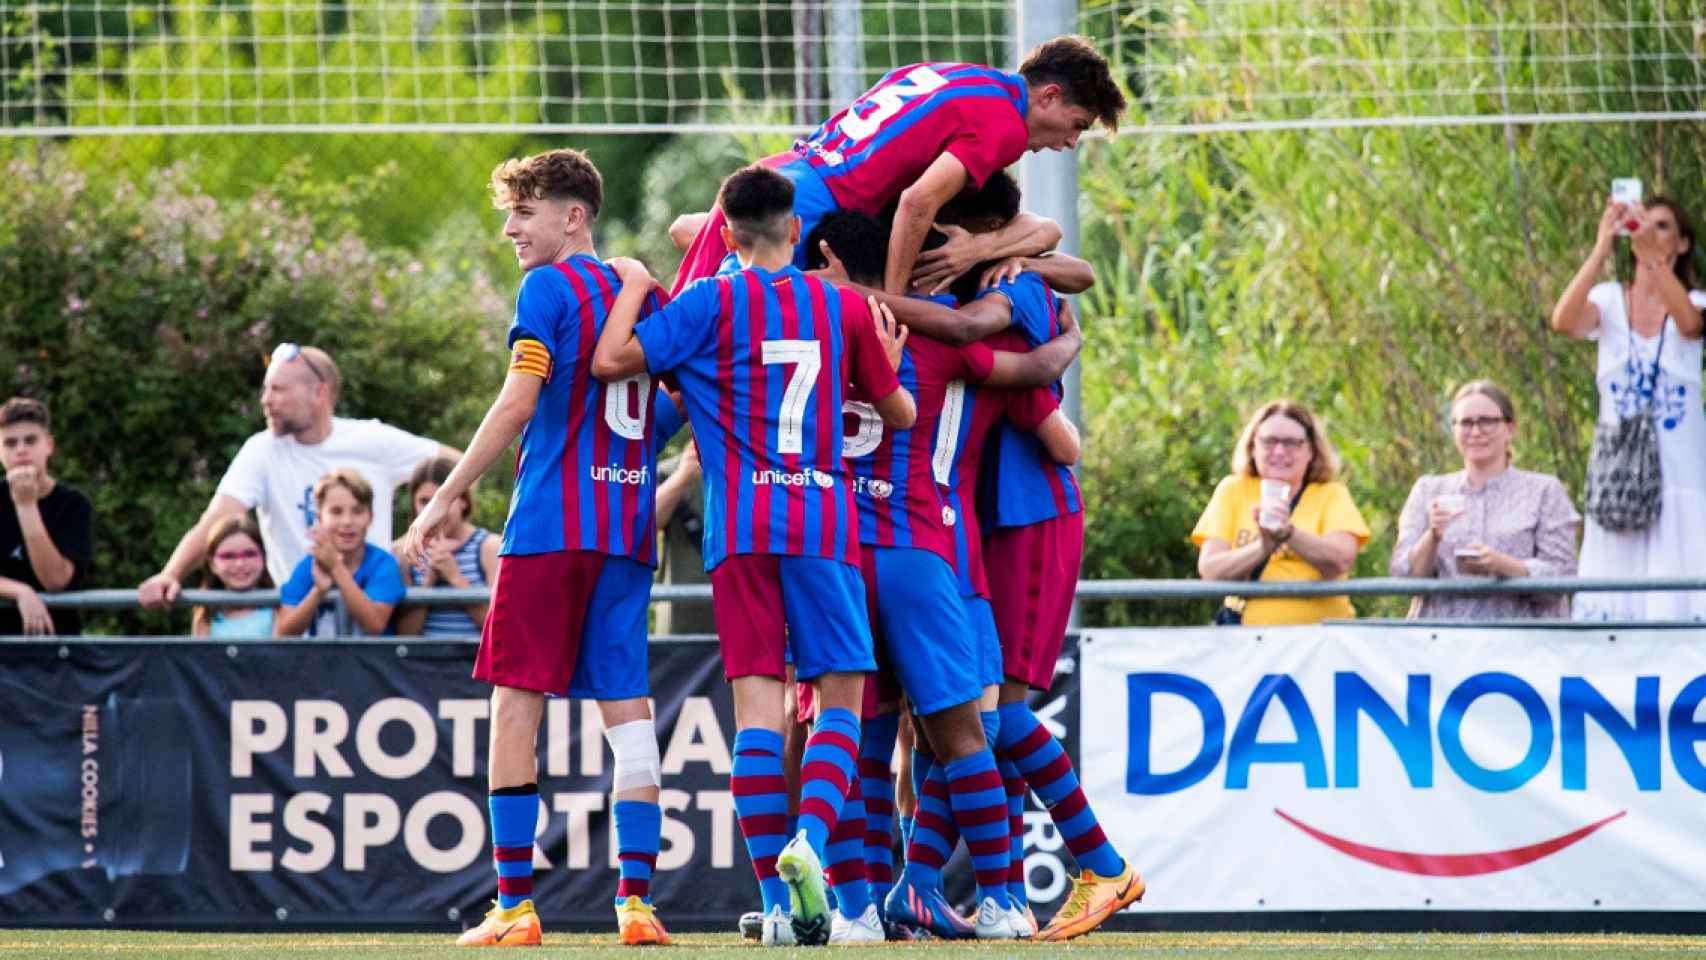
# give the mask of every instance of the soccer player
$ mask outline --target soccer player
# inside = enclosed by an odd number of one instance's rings
[[[1005,678],[1000,694],[998,753],[1041,799],[1081,869],[1066,902],[1036,939],[1057,942],[1085,934],[1143,895],[1146,884],[1106,838],[1076,779],[1070,760],[1025,701],[1030,689],[1049,690],[1063,641],[1081,562],[1083,530],[1082,502],[1074,474],[1047,454],[1032,435],[1004,425],[981,472],[978,508],[989,515],[983,547],[992,610],[1001,640]],[[986,292],[983,299],[1007,299],[1016,331],[1034,346],[1057,334],[1062,303],[1040,276],[1027,272]]]
[[[602,201],[601,174],[579,150],[559,149],[500,164],[491,175],[495,206],[509,211],[503,230],[525,272],[508,338],[513,353],[505,382],[461,460],[406,533],[401,552],[418,560],[441,532],[451,505],[519,435],[521,450],[499,565],[473,675],[494,685],[490,718],[489,801],[499,896],[495,907],[457,943],[475,946],[538,945],[542,936],[532,897],[532,864],[539,803],[535,745],[546,694],[597,699],[614,758],[613,807],[620,871],[615,904],[623,944],[669,943],[650,901],[650,881],[660,842],[659,755],[648,693],[646,616],[655,557],[653,383],[641,371],[609,386],[591,378],[591,351],[622,281],[594,252],[591,230]]]
[[[864,575],[878,634],[933,753],[924,799],[944,801],[915,823],[905,872],[888,897],[888,918],[947,936],[973,934],[980,939],[1012,939],[1031,930],[1014,912],[1007,890],[1009,848],[1005,794],[986,735],[994,735],[978,707],[997,657],[991,650],[982,663],[956,582],[953,531],[960,519],[946,507],[937,487],[948,465],[934,456],[939,425],[957,429],[967,382],[994,387],[1042,386],[1056,381],[1076,355],[1081,343],[1075,327],[1033,350],[1018,340],[1019,352],[996,351],[981,342],[955,348],[917,335],[908,340],[897,375],[916,401],[918,416],[911,428],[888,431],[867,403],[856,397],[845,408],[859,423],[844,450],[854,474]],[[853,282],[874,283],[883,271],[886,238],[875,218],[840,211],[823,219],[813,236]],[[959,833],[969,840],[977,879],[978,909],[969,931],[940,893],[940,870]],[[882,936],[876,908],[846,897],[836,886],[841,911],[835,923],[856,927],[861,909],[872,940]],[[1047,407],[1029,426],[1077,442],[1072,428],[1046,393]],[[892,752],[894,737],[885,719],[883,743]],[[856,899],[865,895],[862,882],[848,885]],[[873,757],[881,751],[862,744],[861,756]]]
[[[824,851],[853,777],[864,673],[874,668],[850,475],[843,459],[842,404],[849,382],[862,393],[887,427],[905,428],[915,420],[913,399],[894,376],[905,332],[893,333],[886,313],[874,321],[864,299],[795,270],[790,261],[799,236],[792,181],[760,164],[730,174],[719,190],[725,243],[737,250],[742,270],[698,282],[636,327],[650,275],[638,261],[616,261],[624,285],[594,352],[593,373],[602,379],[673,372],[681,387],[705,475],[705,555],[726,675],[733,686],[737,731],[731,785],[739,821],[764,897],[764,944],[824,943],[830,934],[822,867]],[[788,838],[781,761],[784,688],[784,642],[791,647],[797,676],[814,682],[819,712],[804,752],[798,832]]]
[[[764,160],[796,183],[795,210],[806,234],[831,210],[849,210],[876,215],[893,201],[898,207],[889,238],[883,288],[894,295],[905,293],[925,236],[942,205],[968,185],[976,185],[1021,158],[1026,151],[1074,149],[1081,134],[1098,121],[1113,130],[1127,105],[1106,60],[1083,37],[1061,36],[1036,46],[1014,74],[971,63],[920,63],[897,68],[789,151]],[[717,270],[727,251],[719,238],[723,214],[714,208],[699,229],[678,271],[672,293]],[[795,252],[796,266],[806,263],[806,253]]]

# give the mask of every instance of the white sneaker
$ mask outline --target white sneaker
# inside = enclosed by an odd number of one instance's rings
[[[869,903],[864,911],[857,919],[848,919],[837,910],[833,915],[829,944],[849,944],[871,942],[883,942],[886,938],[881,918],[876,906]]]
[[[762,927],[760,941],[764,946],[795,946],[796,940],[791,917],[778,905],[762,916]]]
[[[1020,932],[1013,924],[1011,907],[998,906],[992,897],[985,897],[979,905],[974,926],[976,940],[1011,940],[1020,938]]]
[[[1016,905],[1011,905],[1009,909],[1009,919],[1018,939],[1030,939],[1035,936],[1036,931],[1026,913]]]

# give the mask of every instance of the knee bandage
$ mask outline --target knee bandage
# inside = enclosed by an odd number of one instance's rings
[[[660,760],[654,721],[647,719],[625,723],[605,730],[605,735],[614,755],[613,789],[617,791],[648,786],[660,786]]]

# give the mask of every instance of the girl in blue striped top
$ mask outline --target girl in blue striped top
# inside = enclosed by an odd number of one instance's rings
[[[408,587],[487,587],[495,577],[500,538],[470,522],[472,503],[470,494],[457,499],[438,546],[429,550],[430,562],[426,566],[416,565],[400,553],[400,540],[392,546]],[[479,637],[486,614],[487,603],[475,603],[464,606],[404,607],[397,615],[393,626],[398,635]],[[416,514],[423,509],[456,465],[451,458],[433,458],[419,464],[409,483],[410,499]]]

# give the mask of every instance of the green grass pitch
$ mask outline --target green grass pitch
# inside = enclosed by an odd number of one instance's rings
[[[1257,957],[1269,960],[1310,957],[1447,958],[1615,958],[1656,955],[1706,957],[1706,938],[1664,936],[1568,935],[1190,933],[1100,933],[1063,945],[946,943],[889,944],[856,949],[861,956],[885,953],[921,960],[943,957],[1106,957]],[[78,958],[398,958],[402,960],[470,955],[470,951],[454,948],[446,935],[369,933],[263,934],[143,932],[114,930],[0,930],[0,960]],[[639,951],[662,960],[707,956],[815,956],[827,960],[850,948],[774,951],[743,943],[734,934],[684,934],[676,937],[676,946]],[[550,934],[547,930],[545,947],[521,956],[569,956],[591,960],[634,956],[635,949],[616,946],[613,935]]]

